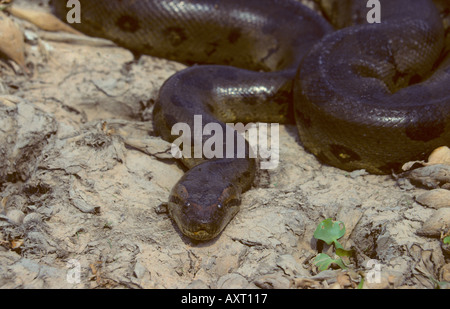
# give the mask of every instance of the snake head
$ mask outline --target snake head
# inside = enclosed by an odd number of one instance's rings
[[[169,198],[168,208],[170,216],[176,223],[183,234],[193,239],[202,241],[209,240],[215,237],[220,233],[239,210],[239,206],[241,202],[240,195],[240,190],[234,185],[230,183],[222,183],[209,179],[209,181],[201,181],[202,177],[198,178],[183,177],[173,188]]]

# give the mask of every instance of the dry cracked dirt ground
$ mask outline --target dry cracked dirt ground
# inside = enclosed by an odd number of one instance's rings
[[[321,164],[301,147],[294,124],[280,126],[280,160],[278,168],[262,172],[255,187],[244,194],[241,210],[218,238],[204,243],[191,242],[178,231],[166,214],[156,214],[155,208],[167,199],[169,191],[184,172],[169,153],[170,145],[152,134],[151,111],[161,85],[170,76],[185,66],[145,55],[136,60],[131,52],[104,41],[73,41],[62,35],[48,33],[21,19],[10,17],[25,35],[26,65],[31,74],[26,74],[11,60],[3,59],[0,63],[0,180],[0,288],[338,288],[355,288],[365,275],[364,288],[424,288],[445,287],[450,275],[449,252],[442,239],[449,226],[449,205],[438,209],[418,203],[418,196],[440,186],[448,189],[449,170],[438,180],[418,183],[404,177],[370,175],[363,171],[347,172]],[[339,243],[355,252],[346,271],[336,266],[320,273],[312,261],[320,250],[332,255],[334,250],[312,237],[317,225],[326,218],[343,221],[347,231]],[[46,8],[44,1],[16,1],[20,6]]]

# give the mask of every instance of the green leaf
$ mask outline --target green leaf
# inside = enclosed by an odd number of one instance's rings
[[[429,275],[429,279],[434,283],[434,288],[437,289],[446,289],[450,287],[450,282],[441,281],[437,281],[437,280],[430,276]]]
[[[443,239],[443,243],[446,244],[450,244],[450,235],[448,236]]]
[[[347,267],[344,263],[342,259],[337,259],[333,261],[335,262],[333,263],[335,263],[340,267],[342,268],[340,269],[347,269]]]
[[[346,250],[341,248],[337,248],[336,250],[336,254],[341,257],[351,257],[353,254],[353,250]]]
[[[330,218],[324,220],[319,224],[314,233],[314,238],[322,240],[330,246],[333,242],[337,248],[343,249],[337,239],[341,238],[345,233],[345,226],[343,222],[339,221],[334,221]]]
[[[319,271],[323,271],[328,269],[328,267],[335,261],[331,257],[324,253],[319,253],[314,260],[314,264],[317,266]]]
[[[364,286],[364,277],[361,276],[361,280],[358,285],[357,288],[358,289],[362,289]]]
[[[336,240],[334,240],[334,245],[336,248],[336,250],[342,249],[340,250],[345,250],[341,244]]]
[[[319,253],[314,260],[314,264],[317,266],[319,271],[323,271],[328,269],[330,265],[334,263],[336,264],[343,269],[347,269],[342,259],[334,259],[324,253]]]

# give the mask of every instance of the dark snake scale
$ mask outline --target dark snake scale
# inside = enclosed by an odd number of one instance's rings
[[[381,23],[368,24],[366,0],[318,0],[325,18],[294,0],[81,0],[81,23],[73,26],[89,35],[108,38],[138,54],[147,54],[194,65],[175,74],[163,84],[153,111],[154,125],[163,139],[172,143],[177,136],[171,136],[171,127],[179,121],[193,126],[194,115],[202,115],[203,124],[215,122],[225,129],[225,123],[253,122],[285,123],[294,115],[302,145],[322,162],[346,170],[364,169],[373,174],[384,174],[398,171],[404,162],[423,158],[437,147],[450,144],[450,65],[449,44],[440,12],[432,0],[381,0]],[[238,211],[242,193],[250,188],[258,169],[256,159],[247,158],[182,159],[188,170],[171,191],[167,207],[170,215],[183,233],[193,239],[204,240],[216,237]],[[56,15],[64,19],[70,8],[66,8],[67,0],[52,0]]]

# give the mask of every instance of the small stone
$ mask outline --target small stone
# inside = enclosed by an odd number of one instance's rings
[[[33,213],[35,212],[28,214],[23,218],[23,224],[29,224],[29,223],[34,221],[35,222],[40,222],[41,220],[41,216],[37,213]]]
[[[217,286],[220,289],[240,289],[245,288],[248,286],[248,282],[242,275],[234,273],[230,273],[223,276],[218,279]]]
[[[265,289],[286,289],[290,288],[291,285],[291,281],[280,273],[276,273],[274,274],[270,274],[259,277],[254,281],[254,283],[257,287]]]
[[[368,172],[364,169],[359,169],[361,170],[357,170],[350,172],[349,176],[353,179],[355,179],[361,176],[369,175],[368,174]]]
[[[445,164],[450,165],[450,148],[446,146],[442,146],[434,150],[430,155],[428,159],[428,164]]]
[[[193,281],[185,287],[187,288],[185,289],[207,289],[209,288],[208,285],[201,280],[199,279]]]
[[[450,282],[450,263],[448,264],[446,264],[441,268],[440,273],[440,281]]]
[[[39,41],[39,37],[38,36],[34,31],[26,30],[25,29],[24,34],[25,42],[30,44],[31,45],[37,45]]]
[[[147,270],[141,263],[137,262],[136,262],[133,273],[136,278],[141,279],[145,274]]]
[[[443,188],[446,184],[450,183],[450,165],[440,164],[435,164],[415,169],[406,173],[406,176],[414,185],[434,189],[439,188],[439,187]]]
[[[22,211],[15,209],[11,209],[7,211],[6,216],[14,223],[18,225],[22,223],[24,219],[25,215]]]
[[[420,228],[417,232],[418,235],[432,237],[440,237],[441,233],[445,233],[450,227],[450,208],[440,208],[433,213],[429,219],[425,221],[421,229]]]
[[[450,207],[450,191],[445,189],[436,189],[422,194],[416,197],[416,201],[422,205],[438,209],[446,207]]]
[[[40,214],[45,217],[43,218],[48,218],[52,216],[53,212],[53,207],[43,206],[38,209],[39,214]]]

